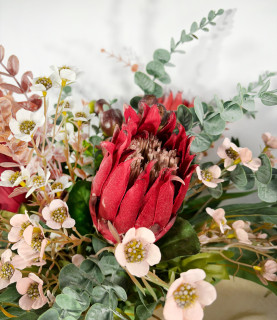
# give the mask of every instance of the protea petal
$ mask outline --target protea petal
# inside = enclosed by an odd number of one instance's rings
[[[122,199],[124,195],[128,184],[130,172],[130,168],[131,162],[135,159],[130,159],[118,165],[118,166],[111,175],[108,183],[103,189],[99,206],[99,213],[101,217],[107,220],[113,221],[116,215],[119,206]]]
[[[144,122],[139,126],[139,130],[140,132],[144,131],[148,131],[149,133],[156,134],[159,127],[161,121],[160,117],[159,110],[156,105],[153,105],[150,109],[147,115],[144,120]]]
[[[179,91],[176,96],[169,110],[173,111],[177,111],[179,104],[180,106],[183,102],[182,97],[182,93],[183,92]]]

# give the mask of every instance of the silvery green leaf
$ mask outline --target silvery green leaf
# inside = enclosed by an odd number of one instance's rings
[[[197,31],[198,30],[198,26],[197,22],[193,22],[190,29],[190,33],[193,33]]]
[[[215,17],[215,11],[211,10],[208,15],[208,20],[210,21],[214,19]]]
[[[171,78],[170,77],[168,74],[169,73],[164,72],[166,73],[162,76],[158,78],[159,81],[165,84],[169,84],[171,82]]]
[[[146,67],[146,70],[148,74],[152,75],[157,78],[162,77],[165,73],[164,64],[159,61],[155,60],[150,62],[149,62]]]
[[[244,186],[238,186],[237,184],[237,188],[240,190],[250,190],[254,188],[256,179],[255,180],[255,176],[253,172],[250,168],[243,166],[242,167],[245,172],[247,180],[247,184]]]
[[[272,167],[269,159],[267,155],[265,154],[261,154],[259,158],[261,159],[262,163],[263,164],[259,167],[258,171],[255,172],[256,179],[261,183],[266,185],[267,184],[271,181],[272,173]]]
[[[235,169],[230,173],[230,178],[232,182],[239,187],[243,187],[246,186],[247,182],[247,179],[246,174],[241,165],[237,165]]]
[[[210,30],[207,28],[202,28],[203,31],[208,32]]]
[[[182,38],[182,42],[188,42],[193,40],[193,37],[189,35],[184,35]]]
[[[91,283],[95,285],[100,284],[104,281],[104,276],[101,271],[98,265],[91,259],[87,259],[83,261],[80,266],[80,272],[82,272],[83,277],[84,277],[92,282]]]
[[[66,316],[73,316],[77,318],[75,319],[78,319],[82,312],[82,308],[78,302],[72,297],[65,294],[59,294],[56,298],[55,303],[62,309]]]
[[[264,105],[270,106],[277,105],[277,95],[274,94],[269,92],[264,92],[264,93],[260,95],[261,100]]]
[[[137,72],[136,72],[134,76],[135,82],[146,94],[150,94],[154,91],[155,87],[155,83],[151,80],[149,76],[139,71]]]
[[[50,308],[52,309],[49,309],[45,312],[39,316],[38,320],[57,320],[59,319],[59,315],[58,311],[54,308]]]
[[[150,93],[154,95],[158,98],[161,97],[163,94],[163,90],[161,86],[155,82],[154,83],[154,89],[152,93]]]
[[[90,303],[90,298],[87,292],[83,291],[82,289],[78,289],[74,290],[73,289],[69,287],[66,287],[61,291],[65,294],[72,297],[73,298],[79,303],[82,309],[82,311],[84,311],[89,307]]]
[[[156,60],[164,64],[168,62],[169,62],[170,58],[170,56],[171,56],[169,51],[164,49],[159,49],[155,50],[155,51],[153,55],[154,60]]]
[[[247,110],[250,111],[254,111],[255,109],[255,105],[254,98],[252,96],[245,94],[243,96],[242,107]]]
[[[258,95],[260,96],[262,94],[267,91],[270,85],[270,80],[268,80],[261,88],[259,91]]]
[[[174,67],[176,66],[172,63],[169,62],[165,64],[165,66],[170,67]]]
[[[199,97],[196,97],[194,101],[194,110],[198,119],[199,119],[200,123],[203,124],[204,114],[204,112],[201,100],[200,101]]]
[[[92,305],[90,309],[88,311],[86,315],[85,320],[96,320],[94,319],[101,320],[113,320],[113,313],[109,308],[104,305],[100,303],[95,303],[97,304]]]
[[[203,132],[200,132],[202,133],[196,135],[194,140],[193,141],[191,145],[191,151],[194,152],[201,152],[206,150],[210,147],[211,143],[211,141],[208,135]]]
[[[215,14],[219,15],[222,15],[224,13],[224,9],[219,9],[217,13]]]
[[[172,52],[173,51],[174,51],[176,47],[176,44],[174,38],[171,38],[170,47]]]
[[[273,203],[277,201],[277,169],[272,169],[272,178],[270,182],[266,185],[261,183],[257,181],[258,189],[258,195],[261,200],[269,203]]]
[[[80,270],[73,264],[69,264],[65,266],[64,266],[60,272],[59,277],[59,285],[61,290],[67,286],[71,286],[84,287],[86,284],[87,280],[82,274]],[[71,276],[74,275],[74,277]]]
[[[193,121],[192,119],[193,117],[190,111],[190,109],[183,105],[180,105],[177,110],[177,118],[182,125],[186,130],[187,132],[190,128],[191,129]]]
[[[214,98],[216,105],[214,108],[214,111],[218,113],[221,113],[224,109],[224,107],[222,101],[217,97],[219,96],[215,95]]]
[[[207,20],[205,17],[203,18],[202,19],[200,23],[200,27],[202,28],[205,24]]]
[[[224,120],[220,117],[220,114],[217,114],[208,119],[205,119],[203,124],[204,130],[207,133],[211,135],[217,135],[221,134],[224,130],[226,125]]]
[[[237,104],[232,102],[233,101],[229,101],[224,103],[224,109],[221,113],[220,115],[222,119],[229,122],[233,122],[237,121],[242,118],[243,114],[241,107]]]
[[[220,182],[215,188],[208,188],[208,192],[210,193],[213,198],[218,199],[222,196],[223,192],[222,185]]]
[[[121,268],[118,263],[114,255],[108,255],[110,256],[106,256],[102,257],[100,261],[99,262],[99,266],[102,272],[105,276],[111,274],[112,274],[117,271],[117,270]]]

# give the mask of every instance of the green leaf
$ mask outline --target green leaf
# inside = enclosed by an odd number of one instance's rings
[[[191,145],[191,151],[194,152],[201,152],[206,150],[210,147],[211,143],[211,141],[208,135],[203,132],[200,132],[202,133],[196,135],[194,140],[193,141]]]
[[[136,309],[136,320],[145,320],[150,319],[154,311],[157,304],[155,301],[154,303],[152,303],[144,305],[138,305]]]
[[[73,289],[69,287],[65,287],[62,292],[63,292],[65,295],[70,296],[76,300],[80,305],[82,309],[82,311],[84,311],[89,307],[90,303],[90,298],[87,292],[85,292],[81,289],[79,289],[73,290]]]
[[[64,266],[60,272],[59,277],[59,285],[61,290],[63,290],[65,287],[70,286],[76,287],[78,288],[83,287],[86,285],[87,279],[83,277],[80,270],[73,264],[69,264],[65,266]],[[74,277],[71,276],[74,275]]]
[[[92,241],[93,248],[95,253],[98,253],[98,251],[105,247],[107,247],[107,242],[104,241],[100,239],[96,236],[93,236]]]
[[[132,108],[136,111],[138,111],[138,104],[141,99],[141,98],[140,96],[136,96],[134,97],[130,100],[130,104]]]
[[[192,38],[191,36],[186,34],[185,30],[183,30],[181,34],[181,41],[182,43],[191,41],[193,40],[193,36]]]
[[[154,91],[155,87],[155,83],[151,80],[149,76],[139,71],[137,71],[134,76],[135,83],[146,93],[144,94],[150,94]]]
[[[99,262],[99,266],[102,272],[105,276],[108,275],[112,274],[116,272],[121,268],[118,263],[114,255],[108,256],[103,256]]]
[[[247,183],[247,179],[246,174],[241,165],[237,165],[235,169],[232,172],[231,170],[230,177],[231,181],[234,182],[235,185],[239,187],[244,187]]]
[[[208,15],[208,20],[211,21],[215,18],[215,11],[211,10]]]
[[[7,302],[11,303],[17,301],[20,296],[20,295],[17,290],[16,287],[15,283],[6,288],[0,295],[0,303],[3,302]]]
[[[168,73],[164,72],[166,73],[162,76],[158,78],[159,81],[165,84],[169,84],[171,81],[171,79]]]
[[[269,106],[277,105],[277,95],[269,92],[266,92],[262,93],[260,97],[263,104]]]
[[[261,159],[262,163],[258,170],[255,174],[257,180],[261,183],[266,185],[267,184],[270,182],[272,175],[272,169],[270,161],[267,155],[265,154],[261,154],[259,158]]]
[[[101,320],[112,320],[113,318],[113,313],[109,308],[104,305],[100,303],[95,303],[97,304],[92,305],[90,309],[88,311],[86,315],[85,320],[96,320],[94,319]]]
[[[198,119],[199,119],[200,123],[203,124],[204,114],[203,106],[201,100],[197,96],[194,100],[194,110]]]
[[[159,49],[155,50],[155,51],[153,55],[153,59],[158,61],[164,64],[168,62],[169,62],[171,55],[169,51],[164,49]]]
[[[225,12],[224,11],[223,9],[219,9],[217,13],[215,14],[220,15],[221,15]]]
[[[176,47],[176,44],[174,38],[171,38],[170,46],[171,50],[172,53],[175,49]]]
[[[243,114],[241,107],[237,104],[232,102],[233,101],[229,101],[224,103],[224,109],[221,113],[220,115],[221,117],[224,121],[233,122],[237,121],[242,118]]]
[[[101,284],[104,280],[104,276],[101,271],[101,270],[94,260],[91,258],[83,261],[80,266],[80,270],[82,273],[83,277],[84,277],[90,280],[94,285]]]
[[[165,73],[164,64],[156,60],[153,61],[149,62],[146,67],[146,70],[148,74],[152,75],[157,78],[162,77]]]
[[[177,118],[178,120],[186,130],[187,132],[190,128],[191,129],[193,121],[193,117],[191,113],[189,108],[188,108],[184,105],[179,105],[177,111]]]
[[[259,91],[258,96],[260,97],[263,93],[267,91],[270,85],[270,80],[266,80],[268,81],[263,85]]]
[[[222,101],[217,97],[219,96],[215,95],[214,98],[216,105],[216,107],[214,107],[214,111],[217,113],[222,113],[224,109],[224,107]],[[225,118],[224,120],[226,121]]]
[[[266,185],[261,183],[257,181],[258,189],[258,195],[261,200],[267,202],[272,203],[277,201],[277,169],[272,169],[272,178],[270,182]]]
[[[58,311],[54,308],[50,308],[52,309],[49,309],[41,315],[39,316],[38,320],[55,320],[59,319],[59,315]]]
[[[89,206],[89,202],[91,190],[91,182],[85,181],[78,181],[73,187],[69,194],[69,197],[67,203],[71,217],[76,220],[76,227],[79,232],[83,235],[87,234],[92,232],[93,228],[93,223],[90,214]]]
[[[243,96],[242,107],[247,110],[250,111],[254,111],[255,109],[255,105],[254,98],[251,96],[247,94],[244,94]]]
[[[102,139],[101,137],[97,136],[91,136],[90,138],[89,136],[89,141],[95,146],[99,145],[101,143]]]
[[[190,29],[190,33],[193,33],[197,31],[198,30],[198,26],[197,22],[193,22]]]
[[[225,121],[221,118],[220,114],[217,114],[208,119],[204,120],[204,124],[203,126],[206,133],[213,135],[218,135],[222,133],[224,131],[225,127]]]
[[[161,251],[162,255],[162,261],[173,259],[177,257],[182,256],[192,255],[198,253],[200,249],[200,245],[197,234],[189,222],[177,216],[175,223],[168,233],[160,239],[157,243]]]
[[[210,193],[213,198],[218,199],[222,196],[223,192],[222,185],[220,182],[215,188],[208,188],[208,192]]]
[[[202,19],[200,23],[200,27],[202,28],[205,24],[207,20],[205,17],[203,18]]]
[[[247,184],[243,186],[238,186],[240,187],[236,186],[241,190],[249,190],[253,188],[254,188],[256,179],[255,180],[255,176],[252,170],[249,168],[245,166],[243,166],[243,169],[245,172],[247,180]]]
[[[56,298],[55,302],[56,302],[59,307],[64,310],[75,311],[80,312],[80,315],[82,311],[83,311],[81,306],[77,300],[73,297],[65,294],[59,294]]]
[[[154,91],[151,93],[154,95],[158,98],[162,96],[163,94],[163,90],[161,86],[155,82],[154,83]]]

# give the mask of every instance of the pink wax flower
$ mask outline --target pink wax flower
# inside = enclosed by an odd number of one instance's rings
[[[227,221],[225,217],[225,213],[224,209],[221,208],[214,210],[208,207],[207,206],[206,211],[213,219],[219,227],[221,232],[224,233],[226,229],[231,229],[226,223]]]
[[[12,252],[9,248],[3,252],[1,256],[0,267],[0,290],[7,287],[9,284],[17,282],[18,280],[22,278],[22,275],[20,271],[26,267],[26,262],[22,258],[17,255],[15,255],[12,259]]]
[[[239,149],[235,144],[231,142],[229,138],[225,138],[221,146],[220,145],[217,151],[218,156],[222,159],[224,159],[224,168],[225,168],[229,171],[233,171],[236,167],[236,165],[240,162],[239,157]]]
[[[208,305],[209,305],[215,301],[217,295],[214,286],[204,280],[206,276],[205,272],[200,269],[192,269],[185,272],[181,273],[180,278],[174,281],[170,287],[167,294],[163,313],[165,320],[202,320],[204,315],[203,308]]]
[[[153,232],[146,228],[142,227],[137,229],[133,228],[129,229],[125,235],[122,242],[116,246],[115,252],[115,256],[118,262],[121,266],[126,267],[129,272],[133,275],[140,277],[146,276],[149,270],[149,266],[159,263],[161,258],[161,254],[158,246],[154,245],[155,240],[155,236]]]
[[[218,183],[220,183],[224,181],[223,179],[217,179],[220,177],[221,173],[221,169],[216,165],[214,165],[208,168],[209,169],[201,170],[199,166],[196,168],[196,172],[199,180],[201,181],[207,186],[211,188],[215,188],[216,187]]]
[[[46,297],[43,292],[43,287],[42,289],[43,282],[39,277],[32,273],[30,273],[27,278],[23,278],[18,281],[16,286],[17,290],[22,296],[19,301],[19,306],[24,310],[38,309],[45,305],[48,301]]]
[[[262,134],[262,138],[266,146],[273,149],[277,149],[277,137],[272,136],[271,133],[267,132]]]
[[[273,281],[276,282],[277,280],[277,274],[276,276],[277,268],[277,263],[273,260],[267,260],[264,265],[262,269],[263,269],[262,275],[265,279],[269,281]]]
[[[249,167],[254,172],[258,170],[261,165],[261,159],[257,158],[252,158],[252,151],[247,148],[240,148],[240,155],[241,163],[245,166]]]
[[[66,228],[72,228],[75,224],[75,220],[70,217],[67,204],[63,201],[59,199],[54,199],[50,204],[50,205],[45,207],[42,211],[43,218],[47,221],[46,222],[47,226],[53,229],[60,229],[61,227]]]
[[[8,240],[11,242],[17,242],[23,238],[23,233],[27,227],[31,225],[32,224],[27,213],[23,214],[16,214],[10,219],[10,223],[12,227],[8,235]]]
[[[239,242],[247,244],[251,244],[251,242],[249,239],[249,232],[251,232],[250,225],[250,223],[249,222],[245,222],[242,220],[236,220],[232,225],[232,227],[235,232],[237,238]]]

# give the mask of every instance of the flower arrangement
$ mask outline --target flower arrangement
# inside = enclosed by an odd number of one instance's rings
[[[213,101],[205,102],[196,96],[191,102],[183,99],[182,92],[164,94],[162,84],[170,84],[170,77],[165,68],[173,65],[169,62],[181,44],[197,39],[197,31],[207,32],[224,10],[210,12],[200,23],[193,22],[188,33],[184,29],[178,42],[171,38],[170,50],[156,49],[144,72],[135,64],[126,63],[134,73],[134,82],[145,92],[123,106],[123,114],[104,99],[89,101],[77,101],[71,93],[79,72],[72,66],[51,67],[53,73],[33,78],[32,72],[26,71],[18,82],[19,60],[12,54],[4,64],[5,48],[0,45],[0,63],[2,67],[0,85],[0,207],[1,211],[0,320],[8,318],[50,320],[65,319],[133,319],[146,320],[162,305],[165,320],[202,320],[205,308],[216,300],[215,284],[234,275],[259,283],[276,294],[277,266],[275,249],[276,233],[277,171],[273,153],[277,146],[277,138],[267,132],[261,137],[265,145],[259,155],[255,155],[237,139],[225,137],[225,127],[245,116],[255,117],[255,99],[268,106],[277,105],[276,89],[270,90],[270,79],[275,73],[265,73],[247,87],[238,86],[238,94],[226,102],[215,95]],[[223,200],[241,198],[256,192],[261,201],[257,203],[222,204]],[[216,141],[220,142],[214,162],[204,160]],[[49,104],[49,95],[57,96],[55,106]]]

